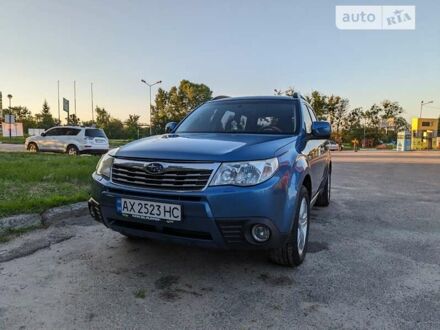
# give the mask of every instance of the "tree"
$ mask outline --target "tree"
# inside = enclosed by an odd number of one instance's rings
[[[96,117],[96,123],[97,127],[105,129],[108,125],[111,119],[111,117],[109,113],[104,109],[106,108],[101,108],[98,106],[97,105],[95,109]]]
[[[124,130],[124,126],[121,120],[115,118],[111,118],[106,128],[104,129],[108,138],[115,139],[123,139],[127,138],[126,134]]]
[[[178,87],[174,86],[167,92],[160,87],[155,98],[155,105],[152,109],[152,123],[155,134],[156,133],[164,132],[165,123],[173,121],[178,122],[188,113],[196,107],[212,98],[212,92],[209,87],[203,84],[199,84],[193,83],[187,80],[182,80]]]
[[[59,124],[58,120],[54,119],[50,111],[50,108],[46,100],[45,100],[41,111],[40,114],[35,115],[36,120],[40,128],[48,129]]]
[[[23,128],[24,132],[27,132],[29,128],[32,128],[37,127],[37,124],[29,109],[27,107],[23,106],[14,106],[16,107],[11,107],[11,109],[4,110],[4,113],[9,113],[15,116],[15,121],[23,124]]]
[[[127,136],[132,139],[135,139],[139,137],[139,127],[140,129],[139,120],[140,116],[138,115],[132,115],[130,114],[128,119],[125,121]]]
[[[95,123],[91,120],[87,120],[89,121],[83,121],[81,122],[82,126],[88,127],[92,127],[94,124]]]
[[[333,120],[334,136],[337,141],[340,142],[342,141],[342,130],[346,127],[347,123],[347,118],[346,118],[349,105],[349,103],[348,99],[340,98],[341,97],[336,97],[337,101],[334,105],[333,112]],[[332,94],[331,99],[333,96]]]
[[[81,121],[80,120],[75,114],[72,114],[68,116],[67,120],[67,124],[70,125],[75,126],[79,126]]]
[[[319,120],[323,120],[327,119],[328,107],[328,97],[315,90],[310,95],[306,95],[305,97],[307,101],[311,106],[314,110],[316,115]]]

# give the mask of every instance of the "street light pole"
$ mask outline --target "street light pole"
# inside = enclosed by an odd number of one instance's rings
[[[9,126],[9,138],[11,141],[11,137],[12,133],[11,131],[12,123],[12,113],[11,100],[13,96],[10,94],[7,95],[7,96],[9,100],[9,124],[8,122]]]
[[[162,83],[162,81],[160,80],[156,82],[151,84],[147,82],[143,79],[141,79],[141,82],[145,84],[149,87],[149,112],[150,132],[150,137],[152,134],[152,113],[151,106],[152,108],[151,95],[151,89],[154,85]]]
[[[424,102],[422,99],[420,107],[420,114],[419,118],[423,117],[422,116],[422,114],[423,106],[428,104],[432,104],[434,102],[432,101]]]

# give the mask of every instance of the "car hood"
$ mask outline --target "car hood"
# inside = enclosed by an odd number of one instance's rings
[[[137,158],[161,160],[194,161],[237,161],[267,159],[277,156],[281,153],[279,149],[286,145],[295,141],[296,136],[257,134],[226,134],[204,133],[186,133],[182,134],[168,134],[151,137],[132,142],[120,148],[117,152],[115,156],[125,158]]]

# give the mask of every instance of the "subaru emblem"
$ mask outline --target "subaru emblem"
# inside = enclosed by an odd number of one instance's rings
[[[150,174],[159,174],[163,172],[164,170],[164,168],[162,164],[158,163],[149,163],[144,166],[145,171]]]

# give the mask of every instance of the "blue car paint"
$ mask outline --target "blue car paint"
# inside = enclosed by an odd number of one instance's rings
[[[301,109],[299,118],[301,129],[297,135],[200,133],[167,134],[143,139],[128,144],[117,151],[115,158],[135,159],[148,161],[221,162],[256,160],[278,157],[279,167],[273,177],[262,183],[249,187],[227,186],[208,186],[202,191],[180,192],[142,189],[130,186],[122,186],[94,173],[93,178],[91,201],[100,208],[99,220],[109,227],[124,234],[153,238],[170,242],[220,248],[270,248],[281,247],[289,237],[297,204],[298,190],[309,181],[311,186],[310,198],[315,199],[323,187],[327,175],[331,168],[330,152],[325,149],[325,138],[315,139],[305,132],[304,115],[305,107],[302,100],[288,99]],[[136,219],[118,214],[116,204],[120,197],[182,205],[183,221],[170,223]],[[247,232],[250,225],[256,223],[264,223],[272,229],[272,237],[267,243],[258,244],[248,237]],[[243,241],[238,244],[229,244],[220,228],[220,224],[237,223],[242,223]],[[200,232],[210,234],[210,239],[177,235],[177,230],[186,233]],[[120,227],[120,223],[130,223],[130,227]],[[321,125],[311,125],[323,130]]]

